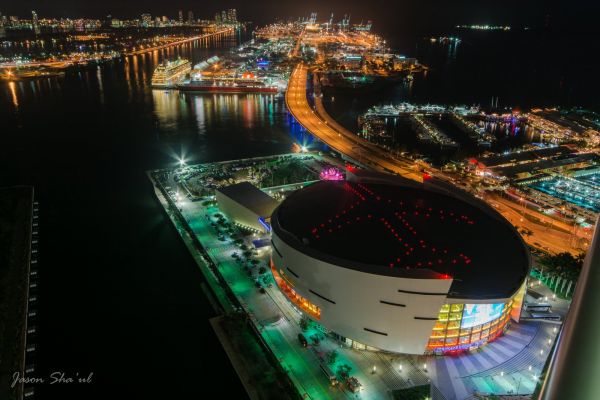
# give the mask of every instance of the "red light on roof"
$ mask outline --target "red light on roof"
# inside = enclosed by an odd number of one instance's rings
[[[478,163],[477,159],[473,158],[470,158],[469,161],[470,164],[478,164]]]

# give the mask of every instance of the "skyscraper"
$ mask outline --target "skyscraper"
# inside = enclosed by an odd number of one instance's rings
[[[190,24],[190,25],[194,23],[194,15],[192,11],[188,11],[188,24]]]
[[[142,22],[142,26],[145,27],[150,27],[152,24],[152,19],[151,14],[147,13],[145,13],[141,15]]]
[[[221,20],[223,23],[227,23],[229,22],[227,16],[227,14],[225,10],[224,10],[222,11],[221,12]]]
[[[34,11],[32,11],[32,27],[36,35],[40,33],[40,29],[39,24],[37,13]]]
[[[4,38],[6,36],[6,32],[5,28],[6,22],[7,21],[6,16],[3,16],[0,12],[0,38]]]
[[[182,24],[183,24],[183,11],[181,10],[179,10],[178,15],[179,23]]]
[[[236,23],[237,21],[237,13],[236,9],[228,9],[227,12],[227,22],[230,23]]]

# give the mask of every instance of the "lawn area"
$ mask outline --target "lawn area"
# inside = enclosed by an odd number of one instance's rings
[[[260,187],[274,187],[289,184],[304,182],[318,179],[318,175],[307,168],[301,160],[292,159],[292,160],[282,162],[271,166],[271,172],[261,179],[260,183]]]

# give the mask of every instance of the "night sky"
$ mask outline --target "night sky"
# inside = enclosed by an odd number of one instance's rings
[[[379,26],[405,27],[412,30],[416,28],[431,29],[443,29],[457,24],[468,23],[507,24],[518,26],[542,27],[549,23],[553,28],[562,29],[566,27],[579,30],[597,29],[596,19],[600,11],[600,2],[593,0],[552,1],[478,0],[421,0],[417,1],[387,0],[306,0],[300,1],[264,0],[245,1],[239,0],[222,1],[216,0],[177,0],[173,1],[157,0],[104,0],[100,1],[62,0],[43,1],[35,0],[20,0],[22,1],[0,2],[0,13],[7,15],[17,15],[29,18],[31,10],[36,10],[40,16],[60,17],[65,16],[77,17],[86,16],[101,18],[109,14],[117,18],[134,18],[145,12],[157,15],[175,17],[179,9],[193,11],[197,18],[211,18],[216,11],[226,8],[236,8],[241,19],[263,24],[272,21],[278,17],[284,18],[308,15],[312,11],[317,12],[322,20],[327,18],[332,11],[337,19],[347,12],[352,15],[352,22],[371,19]]]

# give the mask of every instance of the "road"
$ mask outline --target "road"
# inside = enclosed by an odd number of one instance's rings
[[[320,90],[315,78],[315,109],[310,106],[307,96],[308,67],[300,63],[292,73],[285,96],[287,107],[298,122],[313,135],[337,151],[357,162],[379,170],[396,173],[404,177],[418,181],[422,181],[422,176],[412,161],[396,158],[391,154],[378,146],[360,138],[336,122],[326,111],[323,105]],[[554,253],[567,252],[578,254],[583,251],[576,244],[587,239],[587,232],[582,231],[575,233],[581,240],[574,240],[574,235],[563,231],[573,231],[573,227],[561,222],[552,219],[532,210],[527,209],[520,211],[514,208],[515,204],[498,197],[486,200],[491,204],[516,227],[523,227],[532,231],[533,235],[523,235],[526,242],[533,247]],[[523,212],[536,219],[550,223],[537,223],[523,217]]]
[[[360,138],[340,125],[328,115],[323,107],[319,90],[315,95],[315,110],[313,110],[308,102],[307,93],[308,68],[300,63],[292,73],[285,96],[287,107],[296,120],[313,135],[332,148],[357,162],[382,171],[396,173],[407,178],[418,181],[422,181],[422,176],[411,163],[394,158],[384,150]]]
[[[579,242],[579,240],[574,240],[573,232],[573,227],[555,220],[550,217],[544,217],[539,213],[528,209],[524,207],[518,208],[518,205],[498,196],[488,195],[485,200],[491,205],[517,228],[525,228],[533,232],[531,235],[522,235],[524,240],[531,246],[547,252],[555,253],[567,252],[576,255],[585,250],[573,246],[574,242]],[[547,224],[537,223],[523,216],[525,213],[531,217],[539,219]],[[569,233],[563,231],[555,228],[555,224],[559,229],[569,230]]]

